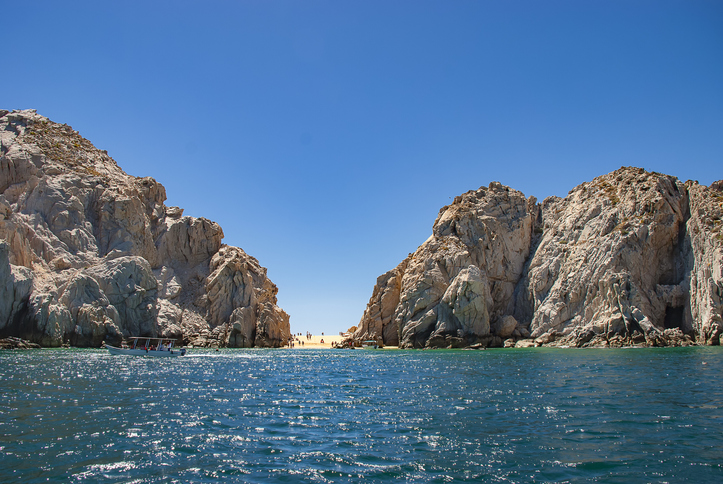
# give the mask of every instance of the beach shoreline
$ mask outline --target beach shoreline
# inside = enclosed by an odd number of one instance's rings
[[[293,349],[309,349],[332,348],[332,343],[338,344],[343,340],[343,336],[338,334],[334,335],[312,335],[308,337],[304,334],[300,335],[294,335],[294,345]]]
[[[294,345],[293,349],[330,349],[334,348],[333,344],[338,345],[345,338],[339,334],[333,335],[311,335],[308,339],[306,335],[294,335]],[[379,349],[397,349],[397,347],[387,346]]]

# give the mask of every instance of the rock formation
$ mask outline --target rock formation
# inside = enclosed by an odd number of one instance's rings
[[[106,152],[99,150],[67,125],[56,124],[32,110],[7,112],[0,111],[0,308],[0,336],[15,336],[46,346],[99,346],[102,342],[117,343],[125,336],[138,335],[183,338],[188,344],[241,347],[282,345],[290,338],[289,316],[276,306],[277,289],[257,260],[238,248],[222,245],[223,231],[219,225],[206,219],[184,216],[181,208],[165,206],[165,188],[151,177],[137,178],[126,174]]]
[[[41,349],[40,345],[14,337],[10,337],[6,338],[0,339],[0,349]]]
[[[723,231],[722,227],[723,181],[708,187],[636,168],[623,168],[572,189],[566,198],[550,197],[540,203],[496,182],[456,198],[453,204],[442,208],[433,227],[433,235],[396,268],[380,277],[353,339],[376,339],[382,344],[406,347],[520,346],[559,345],[569,346],[676,345],[697,343],[718,345],[723,323]]]

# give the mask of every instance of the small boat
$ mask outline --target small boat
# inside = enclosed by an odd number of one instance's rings
[[[375,340],[366,340],[368,341],[363,341],[362,345],[362,349],[377,349],[379,345],[378,344]]]
[[[164,357],[174,357],[183,356],[187,353],[185,348],[179,348],[175,347],[176,340],[171,338],[133,337],[131,337],[119,347],[105,345],[111,355],[124,355],[141,356]]]

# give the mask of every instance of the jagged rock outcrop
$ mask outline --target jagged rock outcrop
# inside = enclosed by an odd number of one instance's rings
[[[660,344],[661,332],[668,327],[680,328],[685,334],[691,332],[693,324],[682,317],[688,296],[686,276],[689,272],[685,234],[688,215],[688,197],[685,185],[673,177],[651,173],[636,169],[622,169],[576,187],[563,199],[549,198],[542,204],[542,236],[520,287],[516,316],[521,320],[530,321],[529,328],[532,336],[547,344],[557,340],[562,344],[602,344],[615,336],[629,337],[635,342],[647,341],[651,344]]]
[[[721,230],[722,182],[707,187],[636,168],[623,168],[572,189],[566,198],[550,197],[541,203],[497,183],[463,195],[441,210],[429,239],[395,269],[379,278],[354,339],[378,339],[381,343],[403,347],[514,346],[549,345],[590,346],[655,345],[720,344],[723,286],[723,234]]]
[[[687,235],[689,239],[693,266],[688,284],[690,293],[689,303],[692,326],[700,342],[710,344],[720,344],[720,338],[723,328],[723,181],[718,181],[707,187],[694,182],[687,182],[690,203],[690,218],[687,223]]]
[[[45,346],[98,346],[104,341],[117,343],[123,336],[141,335],[183,338],[198,345],[245,346],[281,346],[290,338],[289,316],[276,306],[277,287],[266,277],[266,270],[240,249],[222,245],[223,231],[219,225],[203,218],[184,216],[182,208],[165,206],[165,188],[151,177],[139,178],[127,175],[106,152],[97,149],[68,126],[56,124],[32,110],[8,112],[0,109],[0,240],[0,336],[20,337]]]
[[[496,336],[490,332],[491,325],[512,312],[514,289],[520,278],[529,253],[536,207],[534,198],[527,199],[522,193],[492,182],[489,187],[469,192],[455,199],[453,204],[442,209],[434,225],[432,236],[395,269],[380,277],[369,304],[354,336],[359,339],[380,339],[383,344],[407,347],[442,346],[465,346],[481,342],[490,343]]]
[[[0,339],[0,349],[41,349],[40,345],[19,338],[13,337],[6,338]]]

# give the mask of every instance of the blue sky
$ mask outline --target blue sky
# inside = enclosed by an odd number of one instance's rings
[[[70,125],[112,156],[129,175],[156,177],[167,189],[167,204],[184,207],[187,214],[216,220],[224,229],[226,243],[239,246],[259,259],[279,288],[279,305],[291,315],[292,332],[338,332],[358,323],[378,275],[390,270],[427,238],[439,209],[459,194],[496,180],[536,197],[563,196],[576,185],[629,164],[709,184],[723,176],[723,1],[391,1],[145,1],[139,2],[3,2],[0,109],[34,108],[54,121]]]

